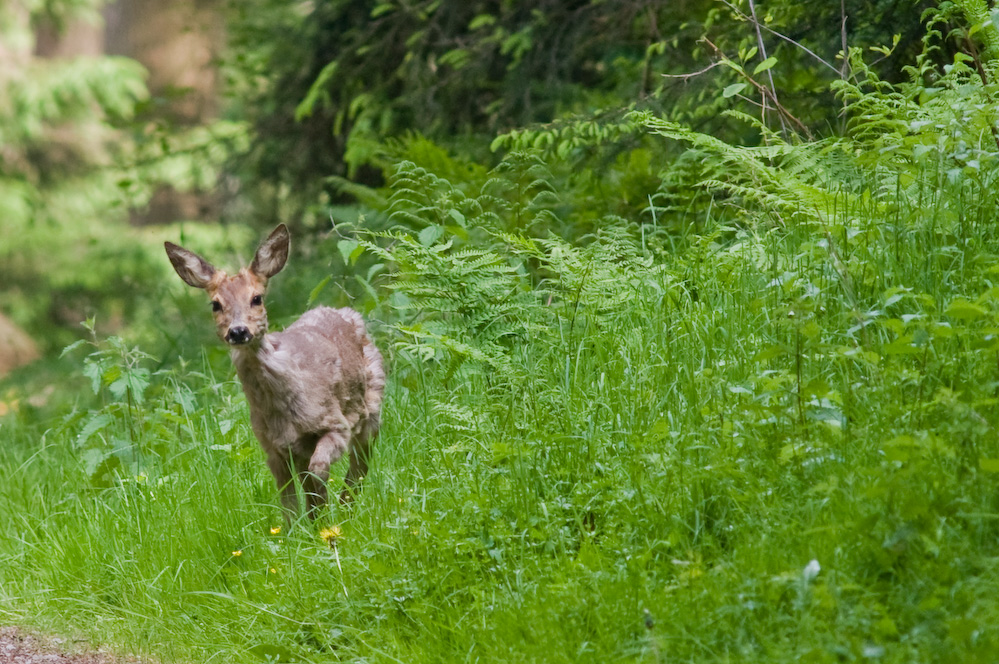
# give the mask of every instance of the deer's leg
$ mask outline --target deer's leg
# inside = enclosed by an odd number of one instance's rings
[[[302,492],[302,496],[306,510],[306,514],[311,518],[315,518],[315,509],[326,503],[327,492],[325,483],[318,480],[318,478],[309,471],[309,465],[310,459],[307,457],[302,458],[296,457],[295,464],[295,470]]]
[[[286,523],[290,525],[298,509],[298,504],[295,487],[292,478],[290,459],[274,452],[268,454],[267,463],[278,487]]]
[[[310,507],[318,506],[326,503],[327,497],[326,485],[329,479],[330,471],[330,466],[338,461],[348,449],[348,440],[342,431],[330,430],[318,438],[315,447],[308,464],[306,475],[310,484]],[[315,504],[311,499],[315,495]],[[305,484],[305,476],[302,483]]]
[[[350,465],[345,478],[345,486],[340,495],[340,503],[345,504],[351,502],[354,496],[360,489],[360,484],[368,471],[370,450],[378,431],[378,418],[369,418],[361,425],[350,446]]]

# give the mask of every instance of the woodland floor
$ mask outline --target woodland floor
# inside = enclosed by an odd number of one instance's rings
[[[0,664],[143,664],[143,660],[131,657],[125,658],[90,648],[82,643],[60,638],[42,636],[14,627],[0,627]]]

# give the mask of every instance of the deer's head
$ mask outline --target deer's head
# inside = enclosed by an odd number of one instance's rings
[[[280,224],[259,247],[250,266],[240,269],[238,273],[232,276],[216,268],[199,255],[170,242],[165,242],[165,249],[174,268],[183,281],[196,288],[204,289],[210,297],[218,336],[231,346],[241,346],[258,342],[267,331],[267,316],[263,301],[268,280],[282,269],[288,258],[290,238],[286,225]]]

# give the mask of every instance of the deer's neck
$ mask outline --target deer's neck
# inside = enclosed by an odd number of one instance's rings
[[[290,358],[287,353],[279,352],[277,345],[270,335],[265,335],[258,343],[231,348],[231,356],[252,411],[267,411],[275,409],[288,413],[293,409],[296,392],[296,373],[293,366],[289,365]]]
[[[259,342],[243,346],[231,348],[231,357],[235,366],[246,395],[252,402],[256,401],[255,397],[279,391],[283,387],[281,377],[282,372],[275,370],[274,364],[275,348],[271,340],[265,335]]]
[[[265,381],[265,374],[269,373],[268,367],[275,351],[274,345],[266,334],[258,341],[247,345],[231,347],[230,355],[239,376],[244,385]]]

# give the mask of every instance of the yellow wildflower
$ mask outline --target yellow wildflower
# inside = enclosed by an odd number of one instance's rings
[[[280,526],[270,527],[270,532],[272,535],[276,535],[280,533],[281,532],[281,528]]]
[[[340,527],[334,524],[332,527],[324,528],[319,532],[320,536],[329,546],[333,546],[336,541],[343,535]]]
[[[242,550],[236,550],[231,552],[232,557],[238,557],[242,556],[243,552]]]

